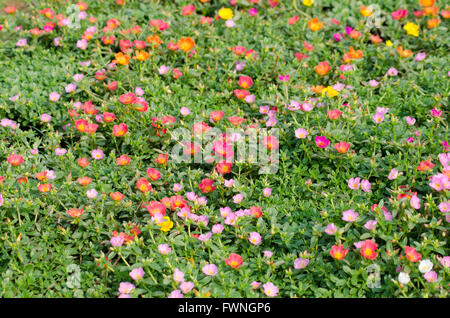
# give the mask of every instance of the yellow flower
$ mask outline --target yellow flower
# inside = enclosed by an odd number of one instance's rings
[[[306,6],[310,6],[313,5],[314,1],[315,0],[303,0],[303,4]]]
[[[322,97],[326,95],[325,94],[326,92],[329,97],[334,97],[340,94],[339,93],[339,92],[335,90],[334,90],[332,86],[329,86],[325,88],[322,91]]]
[[[408,35],[411,35],[417,37],[419,34],[419,27],[418,25],[411,22],[408,22],[404,27],[404,28],[407,32]]]
[[[221,8],[218,13],[220,17],[221,18],[225,20],[229,20],[233,18],[233,11],[231,9],[227,8]]]
[[[391,47],[393,45],[392,41],[388,40],[387,42],[386,40],[386,46]]]
[[[167,217],[163,217],[164,222],[157,223],[161,228],[160,230],[164,232],[166,232],[170,230],[173,226],[173,222],[171,221],[169,217],[165,216]]]
[[[373,11],[371,7],[370,6],[366,7],[367,6],[362,6],[360,10],[360,12],[364,17],[368,17],[372,15],[373,13]]]

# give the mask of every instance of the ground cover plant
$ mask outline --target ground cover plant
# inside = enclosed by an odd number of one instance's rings
[[[0,1],[0,297],[447,297],[450,286],[450,255],[447,240],[450,219],[448,119],[449,68],[448,49],[448,4],[441,0],[360,1],[302,0],[101,0],[61,1]]]

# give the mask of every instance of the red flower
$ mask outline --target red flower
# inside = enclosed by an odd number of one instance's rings
[[[361,251],[361,255],[365,258],[372,260],[376,258],[377,256],[376,250],[378,247],[376,243],[370,240],[365,240],[362,244],[360,249]]]
[[[153,168],[149,168],[148,170],[147,168],[147,174],[150,179],[150,180],[155,181],[161,178],[161,172],[160,174],[159,170]]]
[[[335,144],[334,146],[336,150],[340,153],[344,153],[347,152],[351,144],[343,141],[340,142]]]
[[[83,168],[87,167],[87,165],[88,167],[90,163],[87,158],[83,157],[84,158],[79,158],[78,161],[78,165]]]
[[[342,112],[340,110],[336,109],[332,110],[330,110],[328,111],[328,115],[329,119],[334,120],[338,119],[341,116]]]
[[[140,178],[137,182],[136,187],[141,191],[145,193],[146,192],[148,192],[152,190],[152,186],[147,179],[143,178]]]
[[[243,259],[239,254],[231,253],[227,259],[226,258],[225,263],[229,266],[233,268],[239,268],[243,263]]]
[[[135,94],[133,93],[126,93],[128,94],[123,94],[119,97],[119,101],[124,104],[133,104],[135,102],[136,98]]]
[[[418,262],[421,258],[422,257],[420,253],[418,253],[414,247],[405,246],[404,248],[405,250],[405,254],[407,259],[412,262]]]
[[[43,193],[48,192],[52,189],[52,185],[50,184],[42,184],[38,185],[38,190]]]
[[[237,116],[230,116],[232,117],[228,117],[229,122],[233,125],[237,126],[241,124],[245,121],[245,119]]]
[[[181,195],[176,195],[178,196],[172,196],[167,203],[168,203],[172,211],[176,211],[177,208],[181,208],[180,209],[188,205],[187,204],[187,203]],[[166,203],[162,200],[161,200],[164,205]]]
[[[239,99],[244,99],[250,94],[249,91],[245,90],[238,89],[234,90],[234,95]]]
[[[262,212],[262,208],[258,206],[251,206],[250,209],[250,213],[257,218],[261,217],[263,213]]]
[[[115,120],[116,118],[114,113],[104,112],[103,114],[103,118],[105,122],[111,122]]]
[[[208,178],[204,178],[199,185],[199,187],[202,193],[207,193],[211,192],[215,190],[215,186],[213,186],[213,183],[214,181]]]
[[[279,145],[277,138],[274,136],[265,136],[262,142],[266,148],[270,150],[273,149],[278,149]]]
[[[120,201],[124,199],[124,198],[126,196],[121,193],[117,191],[116,192],[110,193],[110,196],[112,200],[116,201]]]
[[[83,213],[83,209],[78,209],[74,208],[76,209],[71,209],[67,211],[67,214],[72,217],[75,218],[76,218],[80,217]]]
[[[77,181],[79,184],[83,186],[88,185],[92,182],[92,178],[86,177],[87,176],[79,178],[78,177]]]
[[[211,121],[212,121],[216,122],[221,120],[225,114],[223,111],[217,110],[219,111],[214,111],[210,113],[210,117]]]
[[[12,153],[8,156],[7,161],[13,166],[18,166],[24,162],[23,157],[21,155]]]
[[[217,171],[221,174],[226,174],[230,172],[231,172],[232,163],[231,162],[227,162],[224,160],[220,162],[215,167]]]
[[[113,135],[117,137],[120,137],[127,133],[128,129],[128,127],[125,123],[121,123],[121,124],[113,126]]]
[[[338,245],[340,246],[333,245],[332,248],[331,252],[330,250],[330,255],[334,258],[338,260],[340,260],[344,259],[347,254],[349,250],[343,248],[343,245]]]
[[[431,170],[434,166],[434,165],[431,161],[427,160],[419,163],[419,166],[417,166],[417,170],[420,171],[426,171]]]
[[[170,157],[166,154],[159,154],[155,160],[156,163],[160,165],[163,165],[167,163],[169,158]]]
[[[253,84],[253,80],[248,76],[240,76],[238,83],[238,84],[240,87],[245,89],[251,87]]]
[[[146,207],[147,210],[151,216],[154,216],[156,212],[157,213],[161,214],[163,217],[166,213],[166,207],[163,203],[156,201],[151,201]]]

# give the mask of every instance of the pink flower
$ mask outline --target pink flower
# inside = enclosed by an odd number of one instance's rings
[[[393,180],[397,178],[399,174],[398,169],[397,171],[394,167],[393,170],[392,168],[388,176],[389,181],[390,180]]]
[[[294,268],[297,269],[302,269],[306,267],[309,263],[309,259],[298,258],[294,260]]]
[[[61,95],[56,92],[51,92],[53,93],[50,93],[49,97],[50,101],[55,102],[57,102],[59,100],[60,96]]]
[[[417,210],[418,209],[420,209],[420,199],[415,195],[411,197],[410,202],[411,207],[412,207]]]
[[[316,138],[316,145],[321,148],[325,148],[329,145],[330,141],[331,140],[325,139],[327,138],[323,136],[319,136],[317,137]]]
[[[343,215],[342,220],[346,221],[347,222],[353,222],[357,219],[359,214],[353,210],[351,209],[343,212]]]
[[[271,195],[272,191],[272,189],[270,188],[266,188],[264,189],[263,190],[263,196],[265,197],[269,197]]]
[[[259,245],[261,242],[261,235],[257,232],[251,232],[249,236],[249,241],[254,245]]]
[[[424,278],[429,282],[436,282],[438,277],[436,272],[434,271],[430,271],[424,274]]]
[[[330,223],[330,225],[329,223],[325,229],[325,233],[329,235],[334,235],[336,233],[337,229],[336,225],[334,223]]]
[[[441,261],[441,265],[445,268],[449,268],[450,266],[450,256],[446,256],[442,258]]]
[[[410,126],[414,125],[414,124],[416,121],[416,119],[409,116],[405,117],[405,119],[408,125]]]
[[[212,226],[212,232],[215,234],[219,234],[224,230],[224,226],[221,224],[216,224]]]
[[[256,8],[253,8],[249,9],[249,15],[252,16],[256,16],[258,14],[258,10]]]
[[[121,282],[118,289],[119,293],[124,294],[130,294],[134,289],[135,291],[135,287],[132,283],[126,282]]]
[[[237,194],[233,196],[233,201],[236,205],[237,204],[241,203],[244,197],[244,195],[240,193],[241,194]]]
[[[182,298],[184,297],[180,290],[175,290],[173,291],[172,291],[168,297],[169,298]]]
[[[189,293],[193,288],[194,287],[194,283],[192,282],[182,282],[179,287],[181,291],[185,294]]]
[[[264,251],[263,252],[265,257],[270,258],[272,257],[273,253],[272,251],[266,250]]]
[[[171,249],[168,244],[161,244],[158,246],[158,250],[160,254],[165,255],[169,254],[171,251]]]
[[[129,274],[132,279],[136,281],[137,280],[139,280],[144,276],[145,272],[142,267],[138,267],[140,268],[136,268],[131,271],[130,272]]]
[[[267,282],[267,283],[263,285],[263,290],[266,295],[270,297],[275,297],[277,296],[279,291],[277,287],[272,283],[271,282]]]
[[[111,245],[115,247],[117,247],[123,245],[124,241],[123,237],[119,236],[113,236],[110,240]]]
[[[377,124],[383,122],[384,120],[384,114],[378,112],[377,111],[373,117],[372,117],[376,124],[377,122]]]
[[[256,289],[260,287],[259,286],[262,284],[260,282],[254,281],[251,283],[250,284],[252,287],[252,289]]]
[[[373,79],[369,81],[369,86],[373,87],[377,87],[379,84],[379,82]]]
[[[419,53],[418,52],[415,58],[416,61],[423,61],[425,59],[426,55],[426,53],[422,52]]]
[[[177,268],[175,268],[174,271],[173,277],[174,281],[179,282],[184,282],[184,273]]]
[[[103,159],[104,155],[103,151],[100,149],[96,149],[91,152],[91,154],[92,158],[96,160],[100,160]]]
[[[186,116],[187,116],[191,113],[190,112],[189,108],[186,107],[182,107],[180,110],[181,115]]]
[[[76,42],[78,43],[76,45],[79,49],[84,50],[86,49],[88,44],[87,40],[83,39]]]
[[[367,180],[362,180],[361,183],[361,189],[365,192],[370,192],[371,188],[371,183]]]
[[[350,178],[348,182],[348,186],[350,189],[354,189],[355,190],[359,189],[360,185],[360,178],[358,177],[354,178]]]
[[[295,137],[301,139],[303,139],[307,137],[308,135],[308,131],[306,129],[302,128],[299,128],[295,130]]]
[[[396,76],[398,74],[398,70],[397,69],[392,67],[393,68],[388,69],[387,74],[387,75],[392,76]]]
[[[205,275],[210,276],[215,276],[217,273],[217,266],[214,264],[206,264],[202,269],[202,271]]]
[[[375,220],[370,220],[366,222],[364,226],[367,230],[374,230],[377,224],[377,221]]]

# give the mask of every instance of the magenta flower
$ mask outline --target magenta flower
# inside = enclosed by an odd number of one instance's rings
[[[342,220],[346,221],[347,222],[353,222],[358,218],[359,214],[352,209],[351,209],[343,212]]]
[[[253,8],[249,9],[249,15],[252,16],[256,16],[258,14],[258,10],[256,8]]]
[[[279,80],[285,82],[289,81],[290,77],[289,75],[279,75],[278,78]]]
[[[430,112],[433,117],[440,117],[442,113],[442,111],[437,109],[432,109]]]
[[[330,141],[326,137],[322,136],[318,136],[317,138],[316,136],[316,145],[321,148],[325,148],[329,145]]]

